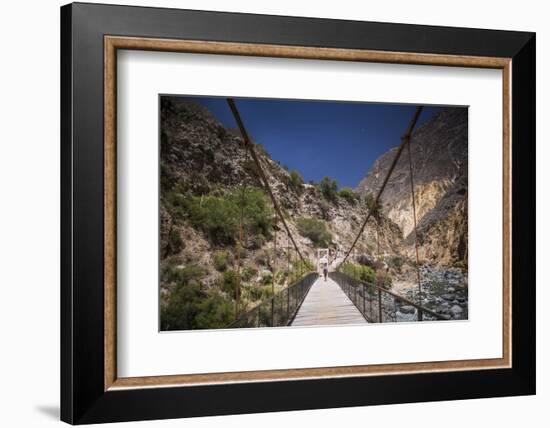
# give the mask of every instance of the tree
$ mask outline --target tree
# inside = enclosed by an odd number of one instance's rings
[[[215,269],[221,272],[225,271],[227,268],[229,261],[229,253],[226,251],[216,251],[213,255],[213,262]]]
[[[162,330],[178,330],[196,328],[195,319],[199,311],[198,306],[204,295],[201,289],[200,279],[205,275],[205,271],[201,268],[197,266],[189,266],[184,268],[180,268],[176,266],[169,266],[163,273],[163,281],[175,283],[175,286],[168,298],[166,305],[162,308],[161,317]]]
[[[290,188],[296,192],[296,193],[301,194],[303,190],[303,186],[304,182],[303,178],[299,172],[295,170],[294,170],[290,172],[289,184]]]
[[[355,279],[366,282],[371,283],[371,284],[375,282],[376,276],[375,271],[370,267],[352,263],[347,261],[341,268],[341,272]]]
[[[324,221],[311,218],[299,218],[296,223],[298,230],[302,236],[309,238],[315,246],[320,247],[326,247],[330,244],[332,240],[332,236],[327,227]]]
[[[357,195],[351,188],[347,187],[343,187],[338,193],[339,196],[344,199],[348,201],[349,203],[354,204],[357,200],[358,196]]]
[[[175,283],[171,292],[161,310],[161,330],[179,330],[213,328],[220,328],[225,327],[235,318],[234,301],[233,296],[236,290],[237,276],[234,271],[226,271],[223,276],[221,287],[230,296],[224,296],[218,291],[206,292],[203,288],[201,281],[206,274],[205,270],[197,266],[190,266],[183,268],[172,266],[163,272],[163,280]]]
[[[336,201],[338,186],[336,180],[330,178],[325,176],[321,180],[319,183],[319,188],[324,198],[329,201],[334,202]]]

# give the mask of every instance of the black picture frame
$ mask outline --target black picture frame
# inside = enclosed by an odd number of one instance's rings
[[[535,394],[535,33],[258,15],[75,3],[61,7],[61,420],[76,424],[294,410]],[[103,139],[104,35],[109,35],[359,49],[436,54],[503,57],[512,58],[512,368],[503,369],[263,382],[104,391],[104,253],[104,162]]]

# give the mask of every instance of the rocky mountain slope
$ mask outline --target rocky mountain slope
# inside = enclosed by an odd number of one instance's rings
[[[468,244],[467,232],[468,170],[467,158],[468,146],[468,109],[446,108],[416,130],[411,141],[411,155],[414,178],[420,256],[423,262],[443,266],[457,266],[467,270]],[[414,247],[413,212],[410,183],[408,152],[404,150],[381,198],[384,213],[403,230],[405,252],[412,257]],[[395,155],[397,147],[380,156],[356,190],[361,195],[377,192]]]

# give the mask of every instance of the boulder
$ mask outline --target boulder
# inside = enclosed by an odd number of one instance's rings
[[[410,305],[405,305],[400,307],[399,312],[400,312],[404,314],[411,314],[415,313],[416,310],[414,306]]]
[[[454,315],[458,315],[462,314],[463,310],[459,305],[455,305],[451,307],[450,312]]]

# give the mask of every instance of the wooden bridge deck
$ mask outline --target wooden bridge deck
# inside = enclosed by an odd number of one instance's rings
[[[360,312],[349,298],[344,293],[336,282],[329,278],[325,281],[321,276],[312,286],[299,309],[297,314],[291,325],[296,326],[332,325],[345,324],[364,324],[367,322]]]

